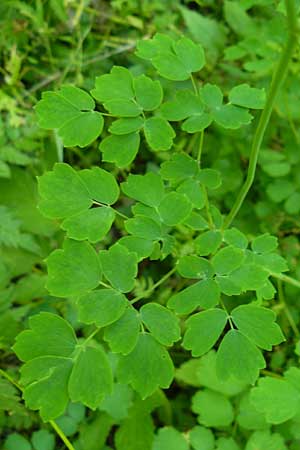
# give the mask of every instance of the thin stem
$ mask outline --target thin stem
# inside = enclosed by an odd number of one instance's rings
[[[300,288],[300,281],[297,280],[289,276],[282,274],[271,273],[271,277],[272,276],[277,279],[292,285],[296,287]]]
[[[198,95],[198,91],[196,83],[194,78],[192,74],[190,76],[193,87],[196,95]]]
[[[198,147],[197,161],[199,165],[200,168],[201,162],[201,158],[203,146],[204,138],[204,130],[202,130],[200,134],[199,149]]]
[[[208,220],[210,229],[214,229],[214,224],[211,213],[210,208],[207,192],[206,188],[203,184],[202,186],[202,190],[204,195],[205,205],[206,213]]]
[[[253,139],[246,179],[230,212],[224,222],[224,228],[229,227],[239,211],[253,183],[255,175],[258,157],[259,152],[266,128],[268,124],[278,92],[287,73],[290,60],[292,56],[297,40],[297,17],[295,9],[295,0],[285,0],[287,14],[288,36],[286,44],[283,50],[278,64],[275,70],[269,89],[265,106],[260,116],[259,120]]]
[[[54,420],[50,420],[49,423],[57,434],[61,439],[69,450],[75,450],[75,449],[64,433]],[[13,385],[22,393],[23,393],[23,388],[7,373],[4,370],[0,369],[0,375],[1,375],[5,378]]]
[[[106,288],[111,289],[111,286],[108,284],[102,281],[100,281],[99,284]]]
[[[229,324],[231,328],[231,329],[235,329],[233,324],[232,319],[221,297],[220,300],[220,304],[222,308],[226,313],[228,317]]]
[[[176,271],[176,267],[175,267],[168,272],[158,281],[150,288],[144,292],[144,293],[139,296],[135,297],[134,299],[129,302],[132,304],[133,304],[142,299],[146,297],[150,294],[158,287],[163,283]]]
[[[96,204],[100,206],[112,209],[115,213],[121,217],[126,220],[130,218],[116,209],[112,207],[102,203],[95,200],[93,200],[93,204]]]
[[[67,449],[71,450],[75,450],[75,449],[69,440],[66,436],[61,429],[54,420],[50,420],[49,422],[50,424],[54,430],[64,443],[67,448]]]
[[[282,306],[287,319],[290,325],[296,336],[299,337],[300,333],[298,328],[290,311],[287,305],[285,300],[282,282],[282,280],[278,280],[278,295],[279,301]]]

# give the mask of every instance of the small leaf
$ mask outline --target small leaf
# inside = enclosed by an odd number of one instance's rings
[[[152,447],[152,450],[188,450],[189,448],[188,443],[184,436],[178,431],[174,428],[170,427],[165,427],[159,429],[157,434],[154,439]]]
[[[90,209],[72,216],[64,220],[61,226],[62,229],[66,231],[69,238],[77,240],[87,240],[92,243],[96,243],[105,237],[110,230],[115,218],[115,213],[113,209],[104,207]]]
[[[234,416],[233,408],[229,400],[223,395],[219,393],[212,391],[208,389],[206,389],[197,392],[193,397],[192,402],[192,411],[199,414],[198,419],[199,423],[208,427],[224,427],[228,426],[232,423]]]
[[[85,91],[73,86],[64,86],[57,92],[44,92],[41,99],[37,104],[35,108],[38,118],[38,123],[41,128],[52,129],[58,129],[59,134],[63,140],[64,146],[68,147],[77,146],[84,147],[90,144],[101,134],[104,123],[103,116],[98,112],[93,110],[95,106],[93,99]]]
[[[158,207],[158,211],[164,223],[169,226],[174,226],[182,222],[187,219],[190,214],[192,210],[192,204],[185,195],[176,192],[172,192],[165,195],[162,199]]]
[[[253,388],[251,392],[251,401],[254,405],[256,409],[264,414],[268,423],[275,424],[279,424],[285,422],[295,416],[299,410],[300,400],[300,393],[293,386],[284,379],[277,379],[269,377],[265,377],[260,379],[257,387]]]
[[[201,169],[198,175],[197,176],[197,180],[205,186],[210,189],[216,189],[221,186],[222,180],[221,181],[221,176],[219,171],[212,169],[209,168],[205,169]]]
[[[173,129],[168,122],[164,119],[160,117],[152,117],[145,120],[144,126],[144,131],[146,140],[151,149],[155,151],[165,151],[170,149],[173,144],[173,140],[176,135]]]
[[[272,236],[268,234],[264,234],[255,238],[252,242],[251,245],[252,250],[257,253],[269,253],[277,249],[278,243],[278,239],[274,236]]]
[[[154,110],[158,108],[162,101],[163,95],[163,91],[160,82],[157,80],[154,81],[150,78],[144,75],[140,75],[134,79],[134,87],[136,99],[137,103],[146,111],[150,111]]]
[[[109,128],[109,132],[116,135],[124,135],[138,131],[143,127],[144,121],[141,117],[136,117],[132,118],[123,118],[115,120],[110,126]]]
[[[201,426],[196,426],[190,430],[189,435],[189,440],[193,449],[196,450],[214,450],[215,446],[215,440],[213,432],[211,430]]]
[[[129,100],[134,97],[133,84],[133,78],[129,70],[123,67],[119,66],[114,66],[111,70],[110,74],[105,74],[100,76],[96,78],[95,87],[91,92],[94,98],[100,102],[107,102],[112,100],[125,99]]]
[[[164,194],[164,185],[162,180],[160,176],[155,173],[150,172],[143,175],[136,175],[130,174],[126,181],[127,182],[122,183],[122,189],[124,193],[128,196],[145,204],[154,207],[159,205]]]
[[[131,352],[134,348],[136,344],[138,337],[140,326],[140,321],[138,313],[133,307],[128,307],[123,315],[117,321],[105,328],[104,333],[104,340],[108,342],[112,352],[116,353],[120,353],[126,355]]]
[[[264,89],[251,88],[248,84],[241,84],[234,87],[229,93],[229,101],[233,104],[247,108],[254,109],[263,109],[265,104],[266,97]]]
[[[235,324],[242,333],[250,340],[258,346],[266,350],[272,350],[272,345],[277,345],[285,340],[279,325],[275,323],[276,316],[272,310],[258,306],[249,304],[250,305],[241,305],[234,309],[231,313],[232,318]]]
[[[111,162],[116,164],[118,168],[128,167],[135,158],[139,148],[140,141],[140,137],[138,133],[131,133],[119,136],[114,135],[104,138],[101,142],[99,146],[100,151],[103,153],[103,160],[107,162]]]
[[[127,303],[125,296],[118,291],[111,289],[99,289],[91,292],[80,297],[77,302],[79,320],[84,323],[89,324],[93,323],[98,327],[103,327],[111,324],[119,319],[125,311]]]
[[[216,251],[220,245],[222,241],[222,235],[220,231],[209,230],[201,234],[196,238],[194,242],[195,244],[197,254],[201,256],[206,256]]]
[[[184,153],[176,153],[171,156],[170,161],[166,161],[161,164],[160,173],[163,179],[176,181],[183,180],[187,178],[195,176],[199,170],[197,162],[192,158]]]
[[[154,244],[151,240],[149,240],[135,236],[125,236],[118,240],[119,244],[123,245],[131,252],[133,252],[137,254],[138,261],[140,261],[150,256],[153,250]]]
[[[205,205],[205,196],[202,188],[199,183],[195,180],[191,178],[190,178],[181,183],[180,185],[177,189],[177,190],[180,194],[184,194],[188,198],[195,208],[200,209],[202,209]]]
[[[234,105],[229,104],[225,105],[222,105],[218,110],[214,111],[213,116],[216,123],[226,129],[238,129],[243,125],[247,125],[251,122],[253,118],[251,114],[249,114],[246,110]]]
[[[113,379],[112,373],[108,359],[104,351],[99,347],[84,347],[79,353],[75,360],[74,364],[68,385],[68,390],[70,397],[73,402],[81,402],[92,409],[96,409],[100,404],[106,394],[112,393]]]
[[[201,306],[201,307],[206,309],[211,308],[218,304],[220,297],[220,292],[219,288],[217,284],[214,280],[209,279],[198,282],[190,286],[176,294],[171,297],[168,302],[168,307],[175,310],[179,314],[189,314],[197,308]]]
[[[224,239],[225,241],[228,245],[232,245],[243,250],[247,248],[248,244],[248,240],[246,236],[239,230],[236,228],[231,228],[224,231]]]
[[[217,373],[220,380],[225,380],[232,376],[241,381],[246,383],[253,384],[259,376],[259,371],[266,366],[265,361],[261,353],[252,342],[240,332],[237,330],[230,330],[223,339],[217,353]]]
[[[135,253],[131,253],[123,246],[117,243],[108,250],[102,250],[99,254],[100,261],[103,268],[103,274],[112,285],[116,289],[122,292],[128,292],[133,289],[137,272],[137,258]]]
[[[240,267],[244,259],[244,252],[240,249],[233,246],[230,246],[223,248],[216,253],[213,257],[211,261],[217,275],[225,275],[229,274],[235,270]]]
[[[162,344],[166,346],[171,346],[175,342],[179,340],[181,336],[180,330],[179,321],[175,314],[170,311],[166,308],[156,303],[148,303],[140,308],[141,319],[148,329],[153,337]]]
[[[183,345],[187,350],[191,350],[194,357],[201,356],[209,351],[215,344],[219,338],[227,322],[227,315],[222,309],[211,309],[195,314],[186,321],[187,330],[184,336]]]
[[[267,449],[274,450],[287,450],[287,447],[285,446],[284,439],[282,435],[278,433],[272,433],[268,430],[261,431],[255,431],[251,436],[247,442],[245,450],[263,450]]]
[[[173,121],[178,121],[183,120],[191,116],[197,115],[203,112],[203,104],[200,98],[193,93],[189,90],[180,90],[176,92],[175,99],[172,101],[167,102],[162,105],[161,110],[163,117],[168,120]]]
[[[127,232],[137,237],[153,241],[158,240],[162,237],[162,230],[160,225],[149,217],[141,216],[136,216],[136,217],[129,219],[125,222],[125,228]]]
[[[177,270],[180,275],[185,278],[210,278],[213,276],[214,272],[213,268],[211,264],[207,259],[192,255],[187,255],[179,259],[177,265]]]
[[[162,346],[148,333],[144,333],[139,336],[138,341],[133,351],[126,356],[121,358],[119,364],[117,372],[120,382],[125,383],[129,383],[140,395],[144,399],[152,394],[158,387],[165,388],[169,387],[173,379],[174,373],[174,369],[172,361],[166,349]]]
[[[55,439],[54,435],[49,432],[48,430],[42,429],[41,430],[35,431],[32,435],[31,439],[34,450],[55,450]],[[19,449],[18,447],[18,450],[22,450],[21,448]]]
[[[119,192],[119,187],[114,177],[111,173],[104,170],[98,167],[94,167],[91,169],[86,169],[82,170],[78,173],[80,177],[86,186],[92,199],[105,204],[110,205],[115,203],[118,199],[120,191]]]
[[[60,297],[68,297],[74,295],[80,295],[98,286],[102,273],[97,255],[93,247],[86,242],[79,242],[70,240],[66,240],[62,249],[54,250],[47,259],[48,277],[46,287],[52,295]]]
[[[223,94],[221,90],[218,86],[207,83],[200,90],[200,95],[203,101],[208,108],[212,111],[219,109],[221,107],[223,100]]]

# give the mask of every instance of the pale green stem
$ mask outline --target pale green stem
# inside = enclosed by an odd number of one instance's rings
[[[190,76],[193,87],[196,95],[198,95],[198,91],[196,83],[194,78],[192,74]]]
[[[300,288],[300,281],[297,280],[287,275],[281,274],[271,273],[271,276],[286,283],[290,284],[296,287]]]
[[[283,290],[282,282],[283,281],[279,279],[278,282],[278,295],[279,301],[282,306],[287,319],[292,329],[297,337],[299,337],[300,333],[298,328],[290,311],[286,303]]]
[[[276,98],[283,81],[287,73],[290,60],[297,42],[297,18],[294,0],[285,0],[287,14],[288,38],[285,46],[283,50],[278,64],[274,72],[268,93],[265,106],[261,114],[253,139],[248,168],[247,176],[245,181],[231,210],[225,220],[224,224],[224,228],[229,227],[239,211],[253,183],[255,175],[259,151],[262,143],[266,128],[269,122]]]
[[[199,165],[200,168],[201,162],[201,158],[203,146],[204,138],[204,130],[202,130],[200,134],[199,149],[198,147],[197,161]]]
[[[149,295],[158,287],[163,283],[176,271],[176,267],[175,267],[168,272],[158,281],[150,288],[144,292],[144,293],[139,296],[135,297],[134,299],[129,302],[132,304],[133,304]]]

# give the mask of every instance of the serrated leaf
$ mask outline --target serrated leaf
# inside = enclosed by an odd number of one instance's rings
[[[210,230],[199,235],[194,241],[197,254],[201,256],[206,256],[216,251],[220,245],[222,241],[222,235],[220,231]]]
[[[117,167],[121,168],[126,167],[134,160],[139,148],[140,140],[140,135],[136,132],[119,136],[115,135],[109,136],[102,140],[99,146],[100,151],[103,153],[103,161],[115,163]]]
[[[77,301],[78,315],[81,322],[88,324],[94,323],[97,327],[103,327],[111,324],[119,319],[124,314],[127,303],[126,297],[118,291],[111,289],[102,289],[100,290],[96,290],[82,296]]]
[[[129,383],[140,395],[144,399],[152,394],[158,387],[165,388],[169,387],[173,379],[174,373],[174,369],[172,361],[166,349],[162,346],[148,333],[142,333],[139,337],[136,345],[132,352],[121,358],[119,364],[117,372],[120,382],[125,383]]]
[[[207,259],[192,255],[186,255],[179,259],[177,265],[177,270],[180,275],[185,278],[211,278],[214,273],[213,268],[211,264]]]
[[[280,424],[290,419],[295,416],[299,408],[300,402],[300,394],[291,384],[284,379],[281,379],[266,377],[259,380],[257,387],[253,388],[251,392],[251,401],[257,410],[263,413],[268,423],[275,424]]]
[[[235,270],[240,267],[244,259],[244,251],[233,246],[228,246],[221,249],[213,256],[211,262],[217,275],[225,275],[229,274]]]
[[[190,214],[192,210],[192,204],[185,195],[175,192],[170,192],[163,197],[158,207],[158,211],[160,215],[162,220],[166,225],[170,226],[174,226],[182,222],[187,219]]]
[[[93,409],[99,406],[105,395],[112,392],[113,380],[111,368],[107,357],[104,351],[99,347],[84,347],[79,353],[75,360],[74,364],[68,385],[68,390],[70,398],[73,402],[81,402]]]
[[[201,356],[210,350],[215,344],[219,338],[227,322],[227,315],[222,309],[211,309],[195,314],[186,321],[187,329],[184,336],[183,345],[187,350],[191,350],[194,357]]]
[[[138,131],[143,127],[144,121],[141,117],[136,117],[132,118],[123,118],[115,120],[110,126],[109,128],[109,132],[116,135],[124,135]]]
[[[47,259],[48,277],[46,287],[52,295],[60,297],[68,297],[74,295],[79,295],[97,287],[101,279],[102,274],[98,258],[96,253],[92,246],[88,243],[69,240],[66,240],[62,249],[54,250]]]
[[[208,389],[206,389],[197,392],[192,399],[192,408],[193,412],[199,414],[198,419],[199,423],[208,427],[224,427],[228,426],[232,423],[234,416],[233,409],[231,404],[229,400],[223,395],[219,393],[212,391]]]
[[[137,274],[137,259],[136,254],[130,252],[123,246],[117,243],[108,250],[102,250],[99,254],[100,261],[103,269],[103,273],[107,280],[111,283],[114,288],[123,292],[128,292],[132,290],[134,286],[135,278]]]
[[[136,175],[130,174],[127,179],[126,182],[122,183],[122,189],[124,193],[128,196],[149,206],[155,207],[159,205],[164,194],[164,185],[162,180],[160,176],[155,173],[150,172],[143,175]]]
[[[231,312],[231,316],[235,324],[242,333],[258,346],[266,350],[272,350],[272,345],[277,345],[285,340],[279,325],[275,323],[276,317],[275,313],[272,310],[258,306],[249,304],[250,305],[240,305]]]
[[[176,448],[176,450],[188,450],[189,448],[188,442],[182,434],[174,428],[170,427],[165,427],[159,429],[157,434],[154,439],[152,447],[152,450],[172,450]]]
[[[239,331],[231,329],[224,337],[219,347],[217,354],[217,360],[216,364],[218,377],[222,380],[228,379],[231,375],[243,382],[253,384],[259,376],[259,371],[265,367],[265,361],[261,353],[252,342]]]
[[[217,284],[214,280],[208,279],[210,280],[204,280],[197,282],[176,294],[171,297],[168,302],[168,307],[175,310],[179,314],[189,314],[194,311],[197,307],[201,307],[206,309],[211,308],[217,305],[219,301],[220,297],[220,292],[219,288]]]
[[[170,311],[168,309],[157,303],[148,303],[140,308],[141,319],[151,334],[157,341],[166,346],[171,346],[175,342],[179,340],[181,336],[179,323],[179,319]]]
[[[90,144],[101,134],[104,123],[103,116],[98,112],[93,110],[95,106],[93,99],[85,91],[73,86],[64,86],[57,92],[44,92],[41,99],[37,104],[35,108],[38,118],[38,123],[41,128],[52,129],[57,129],[66,147],[77,146],[84,147]]]
[[[169,123],[164,119],[160,117],[151,117],[146,119],[144,123],[144,128],[145,138],[148,144],[152,150],[157,151],[166,151],[170,149],[173,144],[173,140],[176,135],[173,129]]]
[[[113,209],[105,207],[100,207],[98,208],[93,208],[67,218],[62,222],[61,228],[66,231],[69,238],[77,240],[87,240],[92,243],[95,243],[103,239],[110,230],[115,218],[115,213]]]
[[[137,311],[133,307],[128,307],[123,315],[114,323],[105,328],[104,333],[104,340],[108,342],[111,349],[114,353],[120,353],[126,355],[131,352],[134,348],[136,344],[138,338],[140,326],[140,319]]]
[[[229,93],[228,97],[230,102],[235,105],[240,106],[247,108],[254,109],[263,109],[265,104],[266,97],[264,89],[259,89],[250,87],[249,85],[245,83],[234,87]]]
[[[151,111],[157,109],[162,102],[163,94],[162,86],[158,80],[153,81],[152,79],[142,74],[134,79],[134,87],[136,99],[137,103],[146,111]]]

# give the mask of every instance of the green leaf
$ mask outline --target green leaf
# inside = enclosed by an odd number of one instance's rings
[[[118,422],[125,419],[128,415],[128,409],[132,406],[133,400],[133,393],[131,388],[127,385],[115,383],[113,388],[113,392],[110,394],[105,396],[99,408],[100,410],[105,411]]]
[[[161,239],[163,233],[160,224],[148,217],[139,215],[129,219],[125,221],[125,228],[127,232],[137,237],[153,241]]]
[[[139,337],[136,345],[132,352],[120,359],[118,370],[118,376],[121,383],[129,383],[141,396],[144,399],[152,394],[158,387],[165,388],[169,387],[173,379],[174,373],[174,369],[172,361],[166,349],[159,344],[149,333],[142,333]]]
[[[134,348],[136,344],[138,337],[140,326],[140,319],[138,313],[134,308],[130,306],[126,309],[124,314],[117,321],[105,328],[104,333],[104,340],[108,342],[112,352],[116,353],[120,353],[126,355],[131,352]]]
[[[199,235],[194,241],[196,249],[197,254],[201,256],[206,256],[212,253],[216,252],[216,251],[221,244],[222,240],[222,235],[220,231],[210,230]]]
[[[276,315],[272,310],[258,306],[248,304],[250,305],[240,305],[231,312],[231,316],[238,329],[256,345],[266,350],[272,350],[272,345],[277,345],[285,340],[279,325],[275,323]]]
[[[287,447],[285,446],[284,439],[279,433],[272,433],[268,430],[263,431],[255,431],[251,436],[247,442],[245,450],[266,450],[264,449],[273,450],[287,450]]]
[[[183,63],[187,71],[191,73],[196,72],[201,70],[205,64],[205,57],[203,49],[200,45],[195,43],[186,37],[183,37],[174,43],[174,48],[175,52],[179,58]]]
[[[6,450],[17,450],[15,449],[22,450],[31,450],[32,448],[30,444],[27,439],[20,434],[18,433],[11,433],[6,439],[4,443],[4,447],[2,447]]]
[[[81,402],[93,409],[99,406],[105,395],[112,392],[113,382],[112,372],[109,363],[108,359],[104,351],[99,347],[85,347],[80,350],[78,355],[75,359],[73,368],[68,385],[68,390],[70,397],[73,402]]]
[[[34,315],[29,318],[29,330],[22,331],[17,337],[13,349],[17,356],[22,361],[28,361],[31,359],[40,357],[44,355],[48,355],[60,357],[67,357],[71,355],[75,348],[76,342],[76,337],[73,329],[65,320],[57,315],[51,314],[47,312],[42,312],[37,315]]]
[[[160,117],[152,117],[145,120],[144,127],[145,138],[148,144],[152,150],[157,151],[165,151],[170,149],[173,144],[173,140],[176,135],[173,129],[168,122],[164,119]]]
[[[228,379],[231,375],[243,382],[253,384],[259,376],[259,371],[265,367],[265,361],[261,353],[251,341],[238,330],[230,330],[223,339],[219,347],[217,354],[217,371],[218,377],[222,380]]]
[[[187,350],[191,350],[194,357],[201,356],[210,350],[215,344],[219,338],[227,322],[227,315],[222,309],[211,309],[192,315],[186,322],[187,330],[184,336],[183,345]]]
[[[260,379],[257,386],[252,389],[251,394],[251,401],[259,412],[264,414],[267,422],[273,424],[280,424],[294,417],[299,409],[300,401],[300,396],[299,391],[292,386],[289,382],[284,379],[280,379],[268,377]]]
[[[105,74],[100,76],[96,78],[95,84],[95,88],[91,92],[94,98],[100,102],[107,102],[112,100],[125,99],[129,100],[134,97],[133,82],[133,78],[129,70],[123,67],[118,66],[114,66],[109,74]]]
[[[266,97],[264,89],[251,88],[248,84],[241,84],[234,87],[229,93],[228,97],[230,102],[235,105],[240,106],[247,108],[254,109],[263,109],[265,104]]]
[[[255,238],[252,242],[251,245],[252,250],[257,253],[269,253],[277,249],[278,243],[278,239],[274,236],[272,236],[268,234],[264,234]]]
[[[159,205],[164,194],[164,185],[162,180],[160,176],[155,173],[150,172],[144,175],[136,175],[130,174],[127,179],[126,182],[122,183],[122,190],[126,195],[147,205],[155,207]]]
[[[217,275],[225,275],[229,274],[235,270],[240,267],[244,259],[244,251],[233,246],[229,246],[219,250],[213,257],[211,261]]]
[[[111,324],[119,319],[124,314],[127,303],[126,297],[118,291],[111,289],[101,289],[99,290],[93,291],[82,296],[77,300],[78,315],[81,322],[88,324],[94,323],[97,327],[103,327]]]
[[[99,256],[104,275],[114,288],[123,292],[128,292],[132,290],[135,282],[135,278],[137,275],[137,259],[136,254],[130,252],[123,246],[117,243],[108,250],[103,250],[99,252]]]
[[[199,170],[197,162],[192,158],[184,153],[176,153],[171,156],[170,160],[162,163],[160,169],[160,173],[163,179],[175,181],[184,180],[187,178],[195,176]]]
[[[243,250],[247,248],[248,244],[248,240],[246,236],[239,230],[236,228],[231,228],[224,231],[224,240],[228,245],[232,245]]]
[[[149,257],[152,253],[154,245],[154,243],[150,240],[149,240],[135,236],[125,236],[118,240],[118,243],[125,246],[130,252],[132,252],[136,253],[139,262],[145,258]]]
[[[136,117],[132,118],[123,118],[115,120],[110,126],[109,128],[109,132],[116,135],[124,135],[138,131],[143,127],[144,121],[141,117]]]
[[[41,430],[35,431],[32,435],[31,439],[34,450],[55,450],[55,439],[54,435],[49,432],[48,430],[42,429]]]
[[[181,338],[181,332],[179,324],[179,319],[170,311],[168,309],[157,303],[148,303],[140,308],[141,319],[151,334],[157,341],[166,346],[170,346]]]
[[[159,429],[157,434],[154,439],[152,447],[152,450],[188,450],[189,448],[188,442],[182,434],[174,428],[170,427],[165,427]]]
[[[224,427],[228,426],[232,423],[234,416],[233,409],[231,404],[229,400],[223,395],[219,393],[212,391],[208,389],[203,389],[205,390],[199,391],[195,394],[192,399],[192,411],[199,414],[198,419],[199,423],[205,426],[210,427]]]
[[[98,258],[96,253],[92,246],[86,242],[79,242],[70,240],[66,240],[62,249],[54,250],[46,260],[48,271],[48,278],[46,286],[50,293],[55,296],[62,297],[68,297],[74,295],[80,295],[98,286],[102,274]]]
[[[173,101],[169,101],[163,104],[161,108],[161,111],[164,118],[171,121],[178,121],[183,120],[191,116],[198,115],[203,112],[203,104],[199,96],[196,96],[192,91],[188,90],[180,90],[175,93],[175,98]]]
[[[202,209],[205,205],[205,196],[202,188],[199,183],[195,180],[191,178],[190,178],[181,183],[180,185],[177,189],[177,190],[180,194],[184,194],[197,209]]]
[[[146,111],[151,111],[157,109],[162,102],[163,94],[162,86],[158,80],[153,81],[152,79],[142,74],[134,79],[134,87],[136,99],[137,103]]]
[[[177,270],[180,275],[185,278],[210,278],[213,276],[214,272],[213,268],[211,264],[207,259],[192,255],[187,255],[179,259],[177,263]]]
[[[231,275],[230,273],[229,279],[238,286],[240,287],[241,291],[254,290],[259,289],[264,286],[267,280],[268,276],[268,272],[261,266],[257,264],[249,263],[245,262],[242,266],[235,271]]]
[[[98,111],[93,111],[95,104],[92,98],[85,91],[73,86],[64,86],[57,92],[44,92],[41,99],[37,104],[35,108],[38,118],[38,123],[41,128],[50,129],[57,129],[59,134],[63,141],[65,147],[77,146],[84,147],[92,143],[101,133],[104,125],[103,117]]]
[[[91,206],[92,200],[86,186],[76,171],[70,166],[64,163],[55,163],[53,171],[46,172],[46,173],[38,178],[39,193],[41,198],[39,205],[39,209],[46,217],[55,218],[64,218],[86,210]]]
[[[204,169],[201,169],[198,175],[197,176],[197,180],[205,186],[210,189],[216,189],[221,186],[222,181],[220,172],[216,170],[208,168]]]
[[[198,282],[190,286],[176,294],[171,297],[168,302],[168,307],[175,310],[179,314],[189,314],[195,310],[196,308],[201,307],[206,309],[211,308],[218,304],[220,297],[220,292],[219,288],[217,284],[214,280],[209,279]]]
[[[170,192],[163,197],[158,207],[158,211],[164,223],[169,226],[174,226],[182,222],[187,219],[190,214],[192,210],[192,204],[185,195],[175,192]]]
[[[196,426],[190,430],[189,435],[189,440],[191,445],[194,450],[214,450],[215,446],[215,439],[213,434],[211,430],[201,426]]]
[[[219,109],[222,105],[223,99],[223,94],[221,90],[218,86],[207,83],[200,90],[200,94],[201,98],[210,111],[212,112]]]
[[[120,191],[119,192],[119,187],[113,175],[110,173],[98,167],[92,167],[94,168],[81,170],[78,174],[86,186],[92,199],[105,204],[110,205],[115,203],[118,199]]]
[[[251,400],[250,395],[251,390],[245,394],[241,399],[239,406],[239,410],[237,418],[237,422],[241,428],[248,430],[256,430],[263,429],[267,428],[267,423],[264,414],[258,411]]]
[[[224,128],[229,129],[237,129],[244,125],[248,125],[252,120],[252,115],[248,113],[245,109],[240,108],[240,107],[229,104],[225,105],[222,105],[219,109],[214,111],[213,116],[216,123]]]
[[[114,135],[104,138],[101,142],[99,146],[100,151],[103,153],[103,161],[115,163],[117,167],[121,168],[126,167],[134,160],[138,151],[140,142],[140,138],[139,134],[135,132],[119,136]]]
[[[110,230],[115,218],[115,213],[112,208],[103,207],[90,209],[72,216],[64,220],[61,226],[62,229],[66,231],[69,238],[77,240],[87,240],[92,243],[96,243],[105,237]]]

